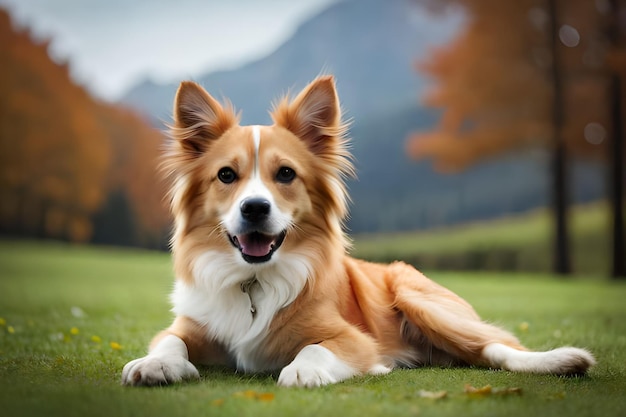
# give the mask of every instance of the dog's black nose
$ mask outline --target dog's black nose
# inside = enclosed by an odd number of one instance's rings
[[[257,222],[265,219],[270,213],[271,203],[267,200],[263,198],[251,198],[243,201],[240,206],[240,210],[243,218],[251,222]]]

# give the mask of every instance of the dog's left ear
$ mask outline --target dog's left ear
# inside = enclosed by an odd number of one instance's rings
[[[305,142],[311,151],[317,154],[324,152],[331,143],[341,139],[346,129],[341,120],[341,112],[339,100],[336,92],[334,78],[330,76],[323,76],[316,79],[303,89],[293,101],[289,102],[287,98],[283,99],[273,110],[272,117],[276,124],[289,130]]]

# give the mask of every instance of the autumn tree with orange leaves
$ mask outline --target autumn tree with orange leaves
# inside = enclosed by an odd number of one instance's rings
[[[105,137],[97,127],[98,122],[87,106],[81,105],[88,99],[84,91],[69,82],[68,67],[51,65],[46,51],[47,44],[34,45],[26,34],[14,34],[7,13],[0,15],[0,74],[0,128],[0,216],[3,228],[37,236],[56,236],[78,241],[86,241],[91,235],[89,216],[103,202],[105,174],[110,158],[110,149]]]
[[[94,219],[103,209],[113,193],[121,194],[127,202],[134,232],[127,243],[158,245],[155,241],[161,240],[167,229],[168,217],[161,201],[163,195],[156,173],[158,150],[162,137],[144,121],[124,110],[93,100],[86,91],[71,82],[68,67],[53,63],[47,53],[47,44],[34,44],[27,33],[15,32],[7,13],[0,10],[0,132],[0,233],[33,237],[46,237],[79,242],[89,242],[94,236]],[[123,234],[129,232],[117,226],[118,216],[109,216],[107,222],[97,226]]]
[[[466,26],[452,42],[434,51],[417,67],[435,80],[435,85],[423,98],[426,104],[444,110],[439,124],[434,131],[416,133],[408,141],[408,152],[414,159],[433,158],[436,169],[446,172],[459,171],[483,159],[528,146],[542,146],[551,150],[553,157],[555,224],[555,271],[562,273],[570,272],[566,234],[567,176],[567,155],[575,155],[607,161],[609,156],[617,154],[611,161],[612,171],[615,231],[613,275],[626,275],[624,263],[622,200],[623,133],[619,133],[623,113],[619,106],[624,96],[624,88],[616,87],[615,78],[623,78],[624,29],[616,19],[626,8],[623,2],[604,0],[522,0],[511,2],[492,0],[450,0],[444,3],[462,6],[467,13]]]

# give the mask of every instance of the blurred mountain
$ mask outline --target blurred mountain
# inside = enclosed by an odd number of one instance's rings
[[[414,70],[414,62],[424,56],[432,46],[449,40],[463,20],[459,15],[432,15],[416,0],[346,0],[335,4],[303,24],[290,39],[269,56],[235,70],[210,73],[197,79],[215,98],[227,97],[242,113],[242,124],[268,124],[270,103],[289,91],[297,92],[319,73],[331,73],[336,76],[339,94],[347,117],[352,119],[353,151],[357,160],[359,179],[349,184],[354,202],[349,225],[353,232],[421,228],[520,211],[548,203],[548,188],[547,156],[541,152],[527,152],[484,164],[455,176],[441,176],[433,172],[429,163],[414,163],[405,156],[404,143],[409,132],[432,127],[437,121],[438,113],[419,107],[419,101],[425,82]],[[147,80],[130,91],[121,101],[145,113],[159,129],[171,118],[171,106],[178,83],[160,85]],[[585,165],[577,168],[575,173],[585,181],[578,181],[575,193],[578,199],[586,200],[599,197],[600,175],[596,167]],[[207,39],[207,48],[220,39]]]
[[[350,0],[337,3],[302,25],[291,39],[270,55],[237,70],[212,73],[197,79],[215,97],[225,96],[243,111],[243,124],[269,123],[267,112],[271,102],[290,90],[297,91],[321,72],[334,74],[337,78],[340,97],[349,114],[354,117],[382,111],[387,112],[416,105],[418,92],[424,83],[413,70],[414,59],[423,55],[427,45],[450,38],[458,19],[437,19],[427,13],[413,0]],[[147,80],[132,90],[123,98],[124,102],[140,109],[158,122],[170,119],[172,103],[177,84],[159,85]],[[207,48],[219,40],[207,39]]]

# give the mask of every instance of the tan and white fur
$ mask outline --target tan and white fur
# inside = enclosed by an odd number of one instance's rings
[[[224,364],[245,372],[279,371],[278,385],[318,387],[364,374],[384,374],[399,366],[474,365],[523,372],[566,375],[585,373],[595,360],[585,349],[565,347],[545,352],[530,352],[506,331],[482,321],[467,302],[404,263],[373,264],[347,256],[348,241],[342,229],[348,199],[343,179],[353,173],[333,77],[322,75],[290,101],[287,97],[274,106],[272,126],[241,126],[232,106],[220,104],[195,82],[182,82],[174,103],[174,122],[163,166],[172,183],[170,195],[175,224],[172,245],[176,282],[171,298],[176,318],[171,326],[153,338],[148,355],[130,362],[123,368],[122,383],[128,385],[160,385],[200,377],[194,364]]]

